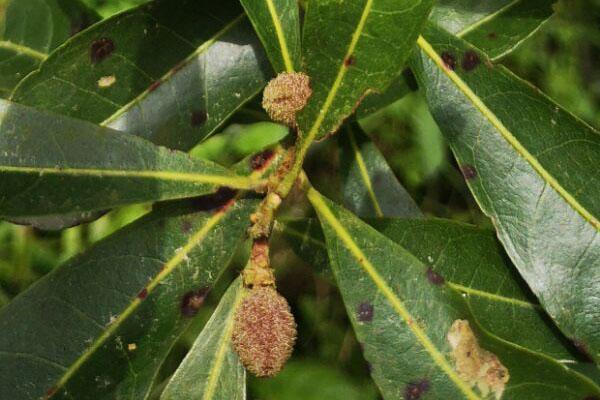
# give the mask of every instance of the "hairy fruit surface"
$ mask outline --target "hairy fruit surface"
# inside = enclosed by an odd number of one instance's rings
[[[296,325],[288,303],[272,286],[259,287],[248,289],[248,293],[242,301],[236,313],[232,339],[234,347],[247,370],[259,377],[270,377],[275,375],[283,369],[285,363],[291,355],[296,338]]]
[[[277,77],[271,80],[266,87],[263,93],[263,107],[273,121],[279,122],[292,127],[296,127],[296,114],[304,108],[312,94],[309,76],[303,73],[280,73]]]

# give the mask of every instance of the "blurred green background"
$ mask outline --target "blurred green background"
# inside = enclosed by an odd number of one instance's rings
[[[303,262],[280,240],[275,240],[273,262],[277,268],[279,287],[291,303],[299,325],[299,338],[293,359],[280,376],[269,380],[252,379],[250,383],[250,398],[259,399],[313,400],[326,398],[330,400],[378,399],[377,391],[369,379],[368,370],[348,321],[339,295],[328,274]],[[449,218],[484,225],[490,224],[477,208],[422,98],[415,92],[360,122],[378,146],[401,181],[427,215]],[[521,47],[502,62],[522,77],[530,81],[572,112],[595,127],[600,127],[600,0],[564,0],[557,4],[555,16]],[[43,232],[27,227],[0,222],[0,307],[59,264],[148,211],[149,205],[140,205],[112,211],[95,222],[58,232]],[[259,141],[276,141],[285,136],[287,132],[275,124],[232,125],[194,150],[194,156],[209,158],[230,165]],[[334,185],[336,164],[334,139],[318,145],[307,166],[315,184],[336,200],[339,196]],[[177,365],[210,314],[211,307],[207,307],[173,352],[161,375],[165,380]],[[83,0],[105,17],[144,2],[140,0]],[[296,215],[304,209],[301,198],[291,199],[289,213]],[[220,292],[222,288],[214,291],[213,306]],[[239,254],[238,264],[243,264],[244,254]]]

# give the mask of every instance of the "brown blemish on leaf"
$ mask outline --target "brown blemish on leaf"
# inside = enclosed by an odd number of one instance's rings
[[[142,289],[138,294],[137,297],[138,298],[141,300],[144,300],[147,296],[148,295],[148,291],[147,288]]]
[[[197,211],[208,211],[216,209],[218,210],[228,206],[229,202],[233,200],[237,193],[236,191],[227,187],[221,187],[213,194],[197,197],[191,200],[194,206]]]
[[[477,177],[477,173],[476,169],[472,166],[468,164],[463,164],[460,168],[462,174],[464,178],[468,181],[476,178]]]
[[[487,36],[488,38],[493,40],[497,38],[497,34],[494,32],[490,32]]]
[[[454,70],[456,66],[456,60],[454,55],[449,52],[446,51],[442,53],[441,57],[444,64],[448,70]]]
[[[573,344],[578,351],[580,352],[586,362],[594,362],[593,359],[590,354],[587,345],[583,342],[579,340],[575,339],[574,338],[573,343]]]
[[[445,279],[438,273],[434,271],[432,267],[428,267],[426,271],[426,275],[429,282],[437,286],[441,286],[445,283]]]
[[[183,61],[179,63],[174,67],[172,68],[171,72],[174,73],[178,72],[179,71],[184,68],[187,64],[187,62],[185,61]]]
[[[484,397],[493,394],[497,400],[501,398],[510,377],[507,369],[500,361],[496,355],[480,347],[479,343],[472,330],[467,320],[456,320],[452,325],[447,335],[447,339],[452,349],[452,354],[455,361],[455,369],[460,377],[466,382],[472,386],[476,386]]]
[[[471,71],[477,67],[480,63],[480,58],[478,54],[473,50],[469,50],[464,53],[462,61],[462,69],[468,72]]]
[[[162,81],[160,80],[156,80],[147,88],[148,92],[150,93],[154,91],[160,87],[162,83]]]
[[[355,64],[356,60],[355,56],[353,55],[350,56],[344,60],[344,65],[347,67],[353,66]]]
[[[417,400],[421,399],[422,395],[430,389],[430,384],[428,380],[424,379],[417,382],[409,383],[405,389],[404,398],[406,400]]]
[[[201,125],[207,121],[208,117],[206,111],[202,110],[197,110],[192,112],[191,117],[191,124],[193,127],[197,127]]]
[[[373,318],[374,313],[374,309],[373,305],[367,302],[363,302],[358,306],[357,313],[358,320],[361,322],[371,322]]]
[[[584,400],[600,400],[600,397],[593,395],[589,396],[588,396],[583,399]]]
[[[54,396],[57,392],[57,388],[55,387],[51,387],[46,393],[45,398],[48,399]]]
[[[109,56],[115,49],[115,45],[112,39],[106,38],[100,38],[92,43],[90,47],[90,59],[93,64],[98,64]]]
[[[253,171],[261,170],[269,164],[275,154],[273,150],[268,149],[255,155],[250,159],[250,166]]]
[[[189,234],[191,233],[193,229],[193,225],[191,221],[187,220],[184,220],[181,225],[181,229],[184,234]]]
[[[210,290],[207,286],[198,290],[189,292],[184,295],[182,299],[181,306],[181,312],[184,317],[194,317],[202,306]]]

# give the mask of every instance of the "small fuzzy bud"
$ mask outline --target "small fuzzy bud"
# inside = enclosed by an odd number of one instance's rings
[[[292,127],[296,127],[296,114],[304,108],[312,94],[309,77],[305,74],[301,73],[280,73],[277,77],[271,80],[266,87],[263,93],[263,107],[273,121],[279,122]]]
[[[272,377],[282,370],[285,363],[291,355],[296,338],[296,325],[287,302],[272,286],[258,286],[249,290],[236,312],[232,340],[234,347],[247,370],[259,377]]]

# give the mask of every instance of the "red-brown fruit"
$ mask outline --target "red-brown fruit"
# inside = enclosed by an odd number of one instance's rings
[[[312,94],[309,77],[305,74],[301,73],[280,73],[276,78],[272,79],[266,87],[263,93],[263,100],[262,105],[273,121],[282,123],[291,127],[296,127],[296,114],[304,108]]]
[[[259,377],[272,377],[282,370],[285,363],[291,355],[296,338],[296,325],[287,302],[272,286],[250,288],[236,312],[232,340],[234,347],[247,370]]]

